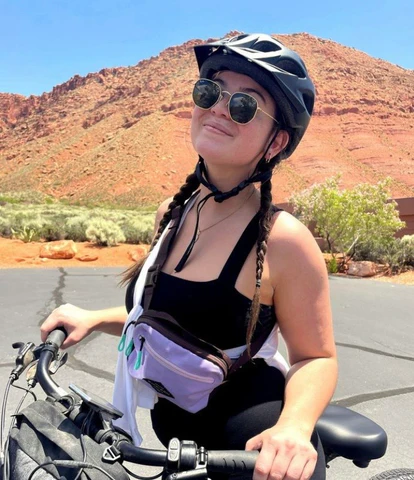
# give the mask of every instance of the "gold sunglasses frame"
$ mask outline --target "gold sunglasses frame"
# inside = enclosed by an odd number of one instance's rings
[[[194,88],[199,81],[203,80],[215,85],[219,88],[220,94],[216,102],[211,106],[207,108],[200,107],[195,103],[193,97],[193,101],[196,107],[205,110],[209,110],[219,103],[223,98],[223,94],[228,94],[230,98],[226,105],[228,110],[230,119],[235,123],[241,125],[247,125],[252,122],[255,118],[259,110],[274,121],[279,125],[279,121],[259,107],[258,102],[255,97],[244,92],[234,92],[232,95],[230,92],[223,90],[220,84],[212,80],[205,78],[199,78],[194,85]],[[240,94],[248,97],[253,99],[256,105],[256,110],[252,119],[245,123],[242,123],[235,120],[233,118],[230,111],[230,102],[232,98],[235,94]]]

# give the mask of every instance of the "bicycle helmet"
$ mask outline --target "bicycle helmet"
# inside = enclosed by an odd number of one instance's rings
[[[308,74],[305,64],[298,54],[286,47],[278,40],[266,34],[243,34],[228,38],[194,47],[201,78],[211,78],[217,72],[223,70],[230,70],[249,76],[266,89],[273,98],[277,106],[277,115],[290,134],[290,140],[283,153],[284,158],[289,157],[298,145],[308,126],[313,109],[315,96],[315,90],[314,85]]]

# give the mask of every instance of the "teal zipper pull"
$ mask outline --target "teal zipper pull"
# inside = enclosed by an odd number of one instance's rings
[[[138,370],[142,364],[142,355],[143,345],[145,341],[145,338],[141,336],[139,337],[140,341],[140,348],[138,352],[137,350],[137,356],[136,361],[134,367],[135,370]]]
[[[131,339],[129,344],[126,350],[125,349],[125,354],[128,358],[132,352],[134,348],[134,343],[133,339]]]
[[[120,341],[118,345],[118,351],[121,352],[124,350],[126,341],[126,334],[124,333],[121,337]]]
[[[130,326],[135,324],[135,322],[130,322],[127,326],[124,332],[121,337],[120,341],[118,345],[118,351],[121,352],[124,350],[126,341],[126,335],[127,331]]]

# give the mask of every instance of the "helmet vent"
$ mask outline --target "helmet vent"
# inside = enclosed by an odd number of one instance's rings
[[[300,78],[304,78],[306,77],[306,73],[300,68],[298,64],[290,60],[284,59],[282,59],[282,60],[274,64],[278,67]]]
[[[309,115],[312,115],[314,104],[314,97],[310,95],[304,94],[303,93],[303,98],[307,111]]]
[[[279,48],[275,43],[272,43],[268,41],[261,41],[254,44],[254,49],[258,51],[265,52],[269,52],[281,50],[280,46]]]

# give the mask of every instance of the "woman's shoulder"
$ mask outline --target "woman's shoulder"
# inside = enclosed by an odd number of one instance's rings
[[[160,204],[157,210],[155,220],[155,229],[157,230],[160,222],[164,215],[168,210],[168,208],[170,204],[173,199],[173,197],[169,197]]]
[[[278,271],[284,271],[287,267],[289,270],[296,269],[300,269],[311,264],[317,269],[325,268],[322,253],[312,233],[304,224],[291,214],[285,211],[277,211],[274,216],[272,227],[269,235],[267,255],[270,269],[272,267]]]

